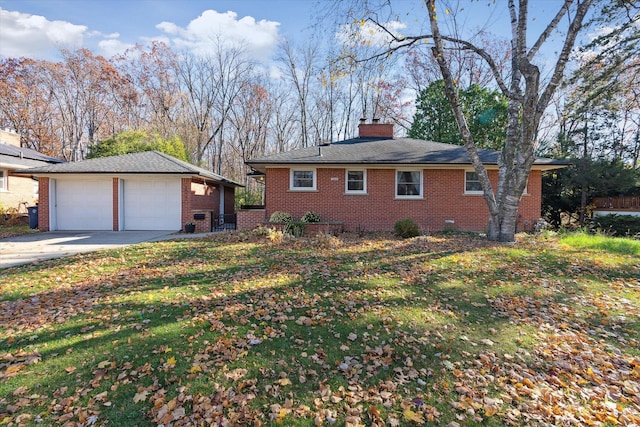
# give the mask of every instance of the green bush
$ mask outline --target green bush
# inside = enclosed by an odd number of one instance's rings
[[[274,211],[270,218],[270,222],[275,223],[289,223],[293,221],[293,218],[291,214],[284,212],[278,211]]]
[[[421,234],[419,227],[415,222],[415,221],[409,218],[408,218],[397,221],[394,226],[395,234],[403,238],[408,238],[415,237]]]
[[[640,217],[636,216],[611,214],[613,215],[603,215],[594,217],[592,221],[592,225],[595,230],[599,230],[607,234],[620,237],[628,236],[632,237],[640,235]]]
[[[243,206],[252,205],[262,205],[262,192],[259,190],[253,190],[247,188],[235,191],[235,209],[238,210],[243,208]]]
[[[308,212],[307,212],[302,216],[301,221],[305,223],[315,223],[320,222],[320,215],[314,212],[310,211]]]
[[[289,221],[291,222],[287,222],[287,224],[284,230],[284,233],[290,235],[294,237],[299,237],[303,236],[306,228],[306,223],[297,221]]]

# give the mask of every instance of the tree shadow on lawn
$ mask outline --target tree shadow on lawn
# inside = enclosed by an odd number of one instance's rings
[[[502,297],[504,301],[526,302],[524,311],[517,311],[522,305],[496,307],[494,298],[486,296],[489,283],[506,279],[503,267],[474,275],[474,265],[447,262],[430,269],[426,267],[452,254],[432,253],[407,255],[400,249],[376,260],[376,251],[362,252],[354,263],[338,249],[310,254],[307,249],[265,247],[259,257],[255,246],[213,259],[226,251],[201,247],[212,242],[202,242],[190,248],[166,246],[163,260],[148,259],[112,274],[107,286],[98,278],[89,278],[74,287],[75,296],[88,299],[89,304],[77,308],[78,315],[55,320],[75,323],[58,329],[55,324],[15,335],[13,344],[2,343],[5,351],[14,352],[21,347],[39,350],[42,359],[40,365],[31,365],[1,385],[8,397],[18,384],[40,385],[45,391],[68,387],[64,396],[79,394],[79,404],[100,409],[103,418],[138,423],[122,414],[148,414],[153,402],[132,402],[139,385],[155,392],[165,387],[167,400],[180,395],[179,387],[186,387],[187,393],[212,396],[218,393],[217,385],[235,393],[250,379],[256,382],[248,385],[257,397],[248,406],[267,419],[264,406],[276,402],[284,404],[292,388],[297,390],[294,401],[310,405],[327,384],[333,387],[325,406],[343,412],[346,393],[337,388],[356,384],[370,404],[383,404],[374,395],[393,386],[390,412],[402,413],[398,403],[421,396],[426,389],[446,403],[428,402],[438,407],[448,420],[456,420],[448,401],[457,397],[453,384],[461,379],[455,376],[486,354],[535,348],[539,337],[534,336],[527,342],[516,342],[518,332],[529,333],[541,321],[533,316],[542,307],[535,304],[535,287],[509,289]],[[55,289],[39,295],[40,301],[69,300],[69,289]],[[111,409],[91,399],[107,389],[116,403]],[[70,375],[65,370],[70,363],[80,364]],[[282,381],[282,371],[292,381],[291,387]],[[549,296],[553,302],[562,295],[561,290]],[[21,312],[25,322],[33,319],[29,313]],[[153,292],[167,289],[165,299]],[[168,278],[165,268],[169,265],[175,266]],[[514,325],[521,321],[523,326],[514,334]],[[543,373],[549,364],[533,368]],[[101,369],[97,367],[103,361],[113,362]],[[555,280],[574,278],[568,274]],[[88,323],[80,326],[82,316]],[[184,255],[199,254],[197,259]],[[491,342],[480,342],[486,336]]]

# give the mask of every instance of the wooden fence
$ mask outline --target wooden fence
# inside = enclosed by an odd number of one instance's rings
[[[617,197],[594,197],[592,204],[598,209],[626,210],[636,211],[640,211],[640,196],[621,196]]]

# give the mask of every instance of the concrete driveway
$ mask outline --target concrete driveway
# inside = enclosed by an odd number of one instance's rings
[[[32,234],[0,239],[0,269],[18,265],[30,263],[41,260],[63,257],[85,252],[90,252],[104,249],[121,247],[142,242],[164,240],[184,236],[171,231],[122,231],[118,232],[110,231],[75,232],[59,232],[55,231]],[[191,234],[190,237],[198,235]]]

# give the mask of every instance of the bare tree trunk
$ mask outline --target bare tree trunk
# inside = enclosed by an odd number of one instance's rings
[[[514,0],[508,1],[512,30],[512,61],[509,87],[505,84],[490,55],[485,51],[465,41],[441,35],[437,18],[435,0],[426,0],[434,43],[433,53],[445,81],[445,92],[450,102],[463,140],[480,181],[489,212],[488,239],[504,242],[515,241],[518,207],[527,182],[530,169],[535,159],[534,152],[541,117],[561,81],[564,70],[582,22],[593,0],[584,0],[576,6],[575,13],[567,31],[564,42],[548,84],[544,88],[540,88],[540,70],[530,62],[561,20],[568,12],[573,0],[567,0],[531,48],[527,51],[528,0],[520,0],[517,6]],[[489,63],[500,88],[509,99],[508,122],[505,146],[498,161],[499,171],[498,186],[495,194],[478,154],[477,148],[463,114],[457,94],[456,83],[445,57],[443,43],[445,39],[473,51]]]

